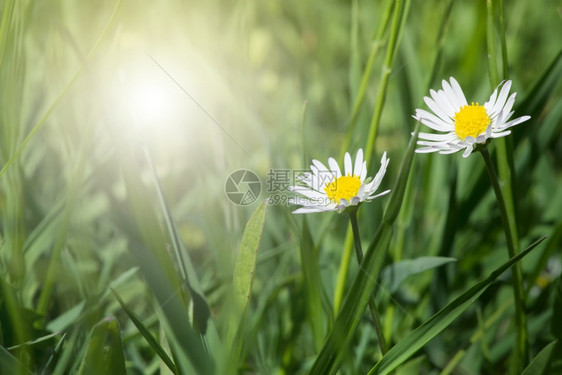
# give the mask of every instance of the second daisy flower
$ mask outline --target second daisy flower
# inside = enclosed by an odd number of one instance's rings
[[[515,101],[516,93],[512,94],[508,97],[511,86],[511,81],[504,81],[498,85],[488,100],[482,105],[473,102],[469,105],[459,84],[452,76],[449,82],[443,79],[441,91],[430,90],[431,97],[424,97],[424,101],[433,113],[417,108],[414,118],[430,128],[441,133],[419,133],[418,148],[415,152],[422,153],[438,152],[442,154],[454,153],[464,149],[463,157],[467,158],[478,144],[485,144],[489,138],[498,138],[510,134],[510,128],[530,119],[530,116],[523,116],[509,121],[514,112],[512,110]]]

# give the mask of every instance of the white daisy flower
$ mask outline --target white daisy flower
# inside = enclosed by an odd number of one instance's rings
[[[464,149],[463,157],[467,158],[478,144],[485,144],[489,138],[499,138],[511,133],[507,129],[530,119],[530,116],[524,116],[508,121],[513,114],[512,108],[515,102],[516,92],[508,97],[512,82],[508,80],[502,81],[494,91],[487,102],[482,105],[473,102],[469,105],[458,82],[451,76],[449,82],[442,80],[442,90],[436,91],[430,90],[431,97],[424,97],[424,101],[433,113],[417,108],[414,118],[432,129],[442,133],[428,133],[420,132],[417,144],[422,147],[415,150],[419,153],[438,152],[442,154],[454,153]]]
[[[290,203],[299,204],[304,206],[292,212],[296,214],[329,211],[343,212],[348,206],[357,206],[362,202],[370,200],[390,192],[390,190],[375,194],[386,172],[389,160],[384,153],[381,159],[381,166],[374,179],[366,179],[367,169],[366,161],[363,160],[363,150],[359,148],[353,166],[349,152],[344,155],[344,175],[342,175],[339,165],[334,158],[329,158],[328,162],[329,168],[317,160],[313,160],[310,168],[311,172],[307,172],[297,178],[307,186],[290,186],[290,190],[301,195],[292,199]]]

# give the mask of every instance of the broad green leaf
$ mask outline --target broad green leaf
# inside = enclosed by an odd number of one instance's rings
[[[235,261],[233,274],[232,297],[232,311],[230,311],[228,316],[229,322],[226,339],[228,350],[226,367],[223,371],[235,371],[242,351],[242,335],[245,317],[250,300],[256,265],[259,246],[266,215],[266,202],[262,201],[258,206],[246,225]]]
[[[111,374],[115,375],[126,374],[124,357],[119,326],[115,318],[109,317],[103,320],[94,326],[92,334],[85,354],[78,375],[88,375]]]
[[[510,268],[525,256],[546,238],[543,237],[491,273],[489,277],[477,283],[442,309],[431,318],[413,331],[398,343],[370,370],[369,375],[380,374],[387,374],[406,361],[412,355],[447,327],[481,295],[501,274]]]
[[[542,349],[533,359],[529,365],[525,369],[522,373],[522,375],[544,375],[548,374],[547,370],[551,361],[551,357],[556,345],[558,344],[558,341],[553,341]]]
[[[46,328],[50,331],[59,332],[65,329],[75,322],[81,315],[87,302],[83,300],[54,319],[47,324]]]
[[[251,295],[251,290],[255,272],[256,261],[259,248],[259,244],[261,237],[265,220],[266,208],[266,202],[261,202],[252,215],[246,225],[234,266],[233,281],[234,295],[237,304],[241,307],[244,312],[247,309]]]
[[[398,176],[391,194],[389,202],[384,214],[383,219],[369,247],[361,264],[362,272],[358,273],[339,313],[321,351],[315,361],[309,373],[320,375],[330,374],[335,372],[340,361],[342,352],[347,346],[356,329],[360,319],[364,312],[375,287],[392,234],[392,226],[400,209],[414,155],[419,125],[417,123],[414,134],[410,140],[407,150],[402,161]]]
[[[0,346],[0,369],[2,374],[7,373],[5,374],[26,375],[28,374],[31,375],[31,372],[25,368],[25,366],[15,357],[3,347]]]
[[[381,281],[384,287],[388,289],[392,293],[397,291],[401,283],[409,277],[416,274],[421,273],[448,263],[456,261],[456,259],[448,257],[426,256],[428,257],[421,257],[414,259],[403,260],[385,267],[381,273]]]
[[[162,360],[166,365],[174,374],[178,373],[175,365],[166,352],[159,343],[157,339],[152,335],[148,329],[131,309],[129,309],[122,299],[119,296],[112,288],[111,292],[112,291],[121,306],[126,313],[153,350]]]

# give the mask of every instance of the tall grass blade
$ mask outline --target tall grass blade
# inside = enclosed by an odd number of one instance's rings
[[[300,253],[303,277],[306,291],[306,302],[307,316],[310,322],[314,339],[316,350],[320,350],[323,342],[325,329],[324,316],[322,305],[322,283],[317,252],[313,242],[312,236],[305,215],[302,218],[302,230],[300,248]]]
[[[178,374],[175,364],[173,362],[166,352],[159,343],[133,311],[127,307],[127,306],[117,293],[112,289],[114,295],[125,312],[153,350],[174,374]]]
[[[177,274],[166,248],[166,239],[161,229],[153,209],[146,198],[148,195],[136,172],[130,168],[124,167],[123,172],[133,221],[138,231],[139,238],[131,244],[130,249],[138,263],[141,273],[146,280],[159,305],[167,323],[167,333],[170,337],[170,344],[178,346],[171,348],[177,355],[183,357],[177,364],[181,371],[181,363],[191,363],[200,374],[208,374],[212,372],[213,364],[203,345],[201,338],[189,323],[189,314],[182,296],[182,283]],[[124,164],[135,165],[122,154],[122,160]]]
[[[543,237],[531,245],[526,249],[492,272],[489,277],[477,283],[442,309],[431,318],[409,334],[397,344],[369,371],[369,375],[380,374],[387,374],[406,361],[412,355],[443,330],[449,325],[479,297],[500,275],[510,268],[525,256],[547,237]]]
[[[204,296],[189,256],[186,249],[168,204],[166,200],[157,174],[148,150],[146,147],[144,149],[154,180],[159,202],[164,215],[165,222],[172,242],[172,246],[176,257],[177,263],[181,271],[183,279],[189,291],[193,305],[193,317],[197,327],[203,336],[207,333],[207,327],[210,322],[216,342],[218,340],[218,336],[212,320],[209,319],[211,315],[209,306]]]
[[[229,312],[228,318],[229,322],[227,330],[227,347],[229,348],[225,365],[228,366],[222,371],[235,372],[242,352],[244,343],[243,336],[245,328],[246,313],[249,305],[256,268],[258,251],[266,216],[267,203],[263,200],[258,206],[250,218],[246,225],[235,261],[233,276],[232,291],[232,301],[233,310]]]
[[[558,340],[557,340],[550,343],[543,348],[534,358],[525,369],[522,373],[522,375],[545,375],[551,373],[549,368],[552,361],[551,358],[555,348],[560,345]]]
[[[414,154],[419,127],[418,123],[402,161],[397,179],[392,190],[390,198],[381,223],[370,245],[360,266],[361,270],[357,275],[332,328],[321,351],[314,362],[309,374],[320,375],[336,373],[343,349],[346,348],[357,327],[361,316],[364,312],[375,287],[392,234],[392,226],[399,212],[404,195]]]

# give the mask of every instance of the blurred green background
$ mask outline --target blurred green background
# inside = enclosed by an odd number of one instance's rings
[[[380,79],[389,31],[384,33],[354,129],[348,126],[363,74],[386,4],[378,1],[133,1],[7,0],[1,2],[0,53],[0,239],[0,341],[3,367],[15,357],[34,373],[67,373],[79,370],[94,325],[109,315],[117,318],[128,373],[164,374],[168,371],[109,289],[113,288],[156,338],[167,348],[162,292],[159,277],[166,274],[175,286],[181,270],[174,253],[165,213],[144,149],[148,150],[191,267],[192,285],[204,295],[220,337],[229,329],[229,299],[236,253],[246,224],[259,202],[267,198],[267,174],[270,169],[306,170],[312,158],[326,162],[329,156],[339,157],[348,136],[350,154],[365,145],[375,101],[381,90]],[[561,63],[562,7],[559,2],[521,0],[504,3],[509,76],[517,93],[516,116],[530,114],[533,119],[514,128],[507,145],[512,152],[514,199],[522,249],[544,234],[548,240],[523,261],[532,356],[552,340],[550,324],[560,293],[562,214],[562,112]],[[453,256],[457,262],[408,278],[397,291],[380,290],[376,293],[386,331],[394,344],[462,292],[507,260],[500,218],[480,157],[455,156],[416,155],[406,199],[384,264],[424,256]],[[384,150],[391,162],[381,189],[390,189],[416,122],[411,117],[430,88],[438,89],[442,78],[456,77],[469,101],[485,102],[491,93],[486,42],[486,1],[453,1],[445,33],[437,35],[450,1],[411,1],[391,73],[372,160],[367,161],[371,173],[377,170]],[[297,207],[271,204],[267,210],[248,313],[240,372],[267,374],[305,372],[317,353],[307,314],[299,245],[302,219],[289,213]],[[416,354],[403,371],[438,373],[462,350],[454,373],[503,373],[513,339],[510,276],[506,274],[456,322]],[[334,291],[348,227],[344,215],[326,213],[307,216],[318,260],[326,328],[333,319]],[[366,314],[343,359],[342,373],[365,373],[381,357]],[[239,168],[253,170],[263,181],[260,199],[247,207],[229,202],[223,188],[228,175]],[[362,207],[360,226],[366,245],[379,224],[386,201],[385,197]],[[439,38],[443,42],[435,77],[429,82]],[[218,362],[220,346],[211,339],[203,345]],[[187,296],[184,320],[171,324],[188,325],[194,314]],[[348,282],[359,272],[354,261],[349,266]],[[477,332],[484,332],[485,339],[469,340]],[[42,337],[41,342],[19,346]]]

